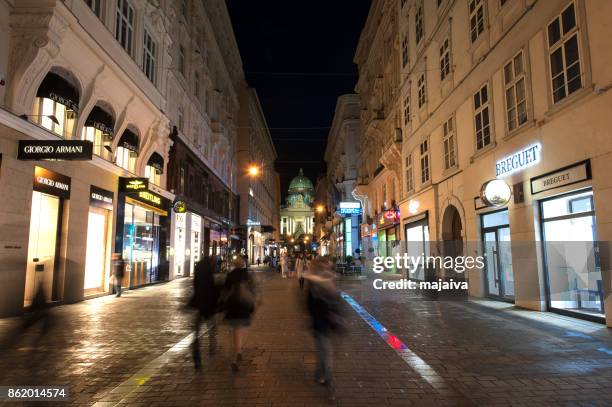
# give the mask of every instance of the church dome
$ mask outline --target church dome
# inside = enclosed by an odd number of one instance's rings
[[[302,167],[300,169],[298,174],[295,178],[294,177],[290,183],[288,191],[289,193],[302,192],[312,192],[314,189],[312,182],[308,178],[304,176]]]

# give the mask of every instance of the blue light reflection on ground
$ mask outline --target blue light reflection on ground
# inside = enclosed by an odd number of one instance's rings
[[[344,292],[340,293],[344,300],[356,311],[365,322],[369,325],[384,339],[386,343],[394,349],[399,350],[407,349],[407,346],[396,336],[390,332],[358,303],[350,296]]]

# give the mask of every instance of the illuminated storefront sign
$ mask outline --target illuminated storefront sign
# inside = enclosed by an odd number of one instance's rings
[[[340,202],[339,205],[338,213],[342,215],[360,215],[361,213],[361,206],[359,202]]]
[[[147,191],[141,191],[138,193],[138,197],[146,201],[155,205],[161,205],[162,202],[161,197],[151,192]]]
[[[93,142],[86,140],[19,140],[17,158],[20,160],[92,160],[93,148]]]
[[[530,181],[532,194],[536,194],[548,190],[580,182],[591,179],[590,161],[585,161],[547,174],[532,178]]]
[[[119,180],[119,192],[127,192],[146,191],[148,188],[148,182],[149,182],[147,178],[127,178],[121,177]]]
[[[113,210],[114,195],[113,192],[102,189],[92,185],[90,188],[90,206],[98,207],[104,209]]]
[[[68,177],[44,168],[36,166],[34,177],[33,190],[66,199],[70,198],[71,181],[70,177]]]
[[[178,200],[174,202],[173,208],[176,213],[185,213],[187,208],[186,202],[182,200]]]
[[[498,178],[506,176],[512,173],[520,171],[538,163],[540,161],[541,151],[541,145],[537,143],[530,146],[500,160],[496,164],[496,177]]]

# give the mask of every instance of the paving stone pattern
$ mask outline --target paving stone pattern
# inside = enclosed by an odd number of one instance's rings
[[[43,335],[41,323],[33,325],[25,333],[15,334],[28,318],[22,317],[0,320],[0,385],[69,385],[72,405],[196,406],[201,405],[321,406],[330,405],[350,406],[539,405],[612,406],[612,357],[600,349],[612,349],[612,334],[604,326],[565,319],[559,324],[556,316],[545,314],[538,319],[526,318],[509,307],[498,310],[474,302],[432,301],[404,292],[372,290],[370,281],[354,279],[340,281],[339,286],[410,348],[418,358],[403,358],[383,341],[348,305],[344,305],[349,334],[334,338],[334,371],[337,382],[336,398],[332,401],[326,389],[314,383],[315,350],[303,297],[296,280],[281,279],[277,273],[261,271],[256,274],[263,301],[248,335],[239,373],[232,373],[229,363],[231,351],[230,330],[221,320],[218,324],[218,346],[215,355],[207,355],[208,333],[202,334],[203,370],[195,373],[188,347],[169,352],[190,333],[191,315],[183,309],[190,290],[191,279],[184,279],[128,292],[120,298],[108,296],[52,309],[48,330]],[[421,376],[424,370],[413,364],[423,363],[436,372],[435,379]],[[136,373],[147,372],[134,387],[123,387]],[[164,360],[158,369],[149,368],[154,360]]]

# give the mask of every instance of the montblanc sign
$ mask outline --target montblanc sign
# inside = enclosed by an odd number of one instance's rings
[[[93,142],[86,140],[19,140],[17,159],[22,160],[92,160],[93,150]]]

